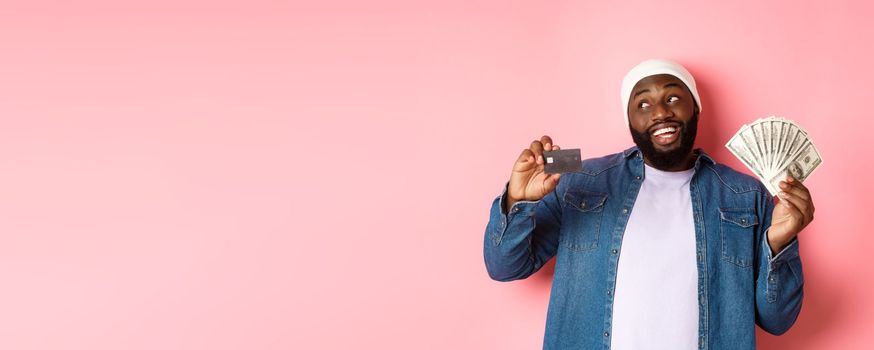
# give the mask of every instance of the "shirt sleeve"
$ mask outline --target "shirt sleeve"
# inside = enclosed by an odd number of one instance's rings
[[[486,268],[491,278],[498,281],[510,281],[526,278],[536,272],[550,259],[556,254],[560,227],[561,209],[556,192],[562,187],[560,182],[556,189],[537,201],[520,201],[515,203],[506,214],[502,211],[507,197],[507,182],[501,195],[494,200],[491,207],[490,216],[485,232],[484,247],[484,257]]]
[[[765,219],[760,239],[757,269],[756,290],[756,323],[764,330],[772,334],[779,335],[785,333],[794,324],[801,309],[803,297],[803,277],[801,259],[799,253],[799,243],[797,237],[774,256],[768,242],[767,235],[771,221],[771,216],[774,206],[773,202],[765,191],[764,206]]]

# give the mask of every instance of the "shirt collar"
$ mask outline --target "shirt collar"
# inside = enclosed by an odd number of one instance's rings
[[[702,163],[708,163],[712,165],[717,163],[709,155],[700,148],[697,148],[692,151],[698,155],[694,167],[696,170],[700,167]],[[623,151],[623,156],[627,159],[633,156],[637,156],[642,159],[642,154],[637,146],[633,146]]]

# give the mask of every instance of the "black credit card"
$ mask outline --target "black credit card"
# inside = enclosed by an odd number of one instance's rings
[[[577,172],[582,170],[580,149],[566,149],[568,150],[545,151],[543,152],[544,166],[544,171],[547,173],[554,173]]]

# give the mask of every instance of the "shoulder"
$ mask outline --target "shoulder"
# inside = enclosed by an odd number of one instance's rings
[[[592,176],[597,176],[612,168],[615,168],[621,165],[625,160],[625,154],[621,152],[610,154],[599,157],[586,159],[582,161],[582,168],[581,173]]]
[[[701,171],[714,177],[718,180],[720,184],[728,188],[736,193],[740,193],[754,191],[756,192],[767,193],[767,191],[762,183],[756,177],[740,172],[725,164],[712,161],[702,163]]]

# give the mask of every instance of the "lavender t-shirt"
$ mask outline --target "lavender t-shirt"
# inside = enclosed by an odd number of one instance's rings
[[[611,349],[697,349],[698,323],[696,242],[690,191],[690,182],[695,168],[677,172],[665,172],[645,165],[645,177],[630,216],[624,235],[619,259],[614,304]]]

